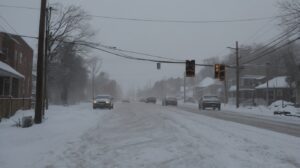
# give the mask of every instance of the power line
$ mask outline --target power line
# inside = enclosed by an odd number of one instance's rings
[[[243,64],[247,64],[254,61],[262,58],[280,49],[286,46],[291,44],[300,39],[300,37],[298,37],[294,39],[276,48],[268,52],[263,54],[264,55],[260,55],[254,58],[243,63]]]
[[[227,23],[246,22],[253,22],[257,21],[273,19],[273,18],[282,17],[278,15],[279,16],[263,17],[251,18],[233,19],[215,20],[182,20],[158,19],[152,19],[136,18],[118,17],[107,16],[99,15],[89,15],[89,16],[97,18],[101,18],[105,19],[116,20],[130,21],[139,22],[149,22],[168,23],[183,23],[196,24],[215,23]]]
[[[0,4],[0,7],[5,8],[12,8],[23,9],[36,10],[40,10],[40,8],[29,7],[23,6],[18,6],[10,5]]]
[[[261,17],[247,18],[235,19],[231,19],[211,20],[191,20],[165,19],[156,19],[136,18],[122,17],[118,17],[99,15],[88,15],[95,18],[99,18],[113,20],[133,21],[136,22],[148,22],[167,23],[179,23],[196,24],[215,23],[228,23],[247,22],[252,22],[266,20],[277,18],[282,16],[282,15],[266,17]],[[9,8],[27,9],[32,10],[39,10],[39,8],[23,6],[19,6],[11,5],[0,4],[0,7]]]
[[[14,26],[11,26],[7,20],[2,16],[0,14],[0,18],[2,18],[2,19],[13,31],[17,34],[19,33],[12,27]]]
[[[297,25],[287,32],[280,33],[276,38],[275,36],[275,39],[263,46],[258,49],[257,49],[252,53],[250,54],[254,55],[254,54],[259,52],[261,50],[263,50],[262,52],[260,53],[262,53],[271,48],[272,47],[277,46],[275,45],[279,44],[283,41],[279,41],[279,43],[278,42],[274,45],[273,46],[269,47],[271,44],[275,43],[277,41],[287,37],[289,35],[299,27]],[[262,49],[266,48],[267,46],[268,48],[264,50]],[[291,34],[294,35],[296,34]]]
[[[135,54],[142,55],[155,58],[159,58],[168,60],[177,61],[182,61],[184,60],[180,60],[166,57],[156,55],[140,52],[127,50],[116,48],[118,47],[114,47],[103,45],[100,46],[110,49],[119,51],[124,52]]]
[[[72,42],[68,42],[70,43],[74,43],[79,45],[83,45],[94,49],[108,53],[116,56],[128,59],[141,61],[145,61],[159,63],[167,63],[180,64],[184,64],[187,62],[183,61],[167,61],[163,60],[151,59],[142,58],[131,56],[125,54],[121,54],[112,52],[105,49],[100,48],[95,46],[90,45],[86,43],[80,43]],[[194,64],[197,66],[207,66],[211,67],[214,65],[208,64]]]
[[[257,39],[259,34],[264,34],[267,32],[265,31],[269,31],[269,29],[263,30],[269,26],[271,26],[271,29],[273,29],[273,25],[271,23],[277,19],[278,18],[272,18],[274,19],[270,20],[256,30],[253,35],[249,36],[246,40],[243,41],[248,41],[252,40],[253,41]]]

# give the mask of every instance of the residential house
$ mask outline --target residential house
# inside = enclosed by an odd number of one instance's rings
[[[223,82],[220,81],[209,77],[207,77],[200,81],[200,83],[194,89],[194,98],[198,99],[205,95],[215,95],[219,97],[223,100],[224,98],[224,86]]]
[[[274,78],[256,87],[255,96],[256,94],[256,99],[261,99],[265,101],[269,100],[269,102],[265,102],[269,104],[277,100],[293,101],[294,97],[293,96],[293,89],[291,85],[288,81],[288,77],[286,76],[279,76]]]
[[[30,108],[31,102],[30,104],[32,85],[32,73],[33,51],[32,49],[20,36],[3,32],[0,32],[0,117],[9,117],[15,113],[18,109],[23,108]]]
[[[245,105],[247,104],[251,104],[251,105],[255,104],[255,87],[264,82],[265,78],[265,76],[257,75],[244,75],[240,77],[240,86],[239,91],[240,103]],[[230,101],[231,102],[235,101],[236,95],[236,85],[231,85],[228,91],[228,93]]]

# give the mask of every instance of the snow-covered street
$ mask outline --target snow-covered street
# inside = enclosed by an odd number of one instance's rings
[[[300,138],[236,123],[220,120],[197,114],[184,111],[177,108],[143,103],[117,103],[114,110],[92,110],[91,105],[86,103],[75,106],[65,107],[53,106],[46,115],[47,119],[43,124],[24,129],[10,126],[10,121],[3,121],[0,125],[0,164],[2,168],[21,167],[53,168],[60,167],[81,167],[88,168],[101,167],[113,168],[166,167],[193,167],[256,167],[283,167],[300,167]]]

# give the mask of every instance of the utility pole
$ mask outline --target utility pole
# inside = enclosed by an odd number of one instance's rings
[[[224,97],[225,95],[224,99],[224,103],[227,104],[228,102],[228,88],[227,84],[228,86],[227,81],[227,75],[225,75],[224,84]],[[226,72],[224,73],[227,74]],[[226,71],[226,69],[224,70]]]
[[[269,79],[269,64],[271,63],[266,63],[266,77],[267,83],[266,81],[267,86],[266,93],[266,105],[269,106],[269,81],[268,83]]]
[[[239,63],[239,50],[238,41],[236,41],[236,108],[239,108],[239,97],[240,99],[239,90],[239,72],[240,74],[239,70],[240,72]]]
[[[184,102],[186,102],[186,72],[184,72]]]
[[[36,99],[35,116],[34,120],[36,124],[38,124],[42,122],[43,115],[44,109],[44,84],[45,80],[44,75],[45,55],[45,26],[46,22],[45,20],[46,12],[46,8],[47,0],[41,0],[40,18],[39,29],[38,49],[37,68],[37,78],[36,95]]]
[[[50,7],[46,9],[46,33],[45,56],[45,69],[44,73],[45,77],[44,88],[45,97],[44,99],[45,109],[48,110],[48,85],[48,60],[50,52],[50,45],[49,47],[50,41],[48,40],[50,40],[49,36],[50,32],[50,23],[52,7]]]

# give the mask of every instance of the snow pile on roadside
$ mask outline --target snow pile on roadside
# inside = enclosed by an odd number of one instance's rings
[[[228,111],[241,112],[254,114],[263,115],[274,115],[274,111],[284,111],[289,112],[293,115],[300,115],[300,108],[297,108],[293,106],[293,103],[285,101],[279,100],[275,102],[274,102],[269,106],[268,107],[264,106],[240,106],[239,109],[236,109],[236,106],[231,104],[226,104],[222,106],[224,110]]]
[[[278,100],[278,101],[272,103],[269,107],[270,110],[274,112],[275,111],[284,111],[289,112],[294,115],[300,115],[300,108],[297,108],[293,106],[293,103],[285,101]]]
[[[54,154],[61,151],[66,144],[78,139],[87,130],[96,127],[100,117],[108,111],[102,110],[93,111],[91,104],[86,103],[72,106],[50,106],[49,111],[46,112],[45,119],[42,124],[37,124],[27,128],[19,128],[12,125],[24,116],[34,116],[34,110],[22,111],[18,111],[15,116],[14,116],[9,119],[2,120],[0,124],[0,164],[2,168],[11,167],[39,167],[39,161],[37,156],[47,157],[47,154]]]

